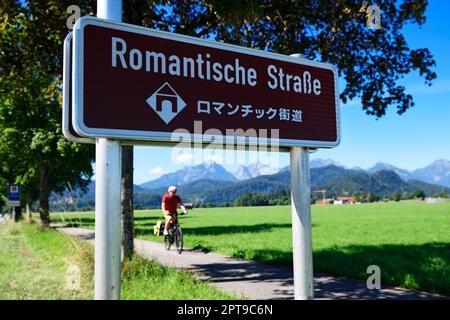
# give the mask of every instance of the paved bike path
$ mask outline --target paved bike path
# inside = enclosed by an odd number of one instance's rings
[[[166,251],[163,246],[162,242],[158,243],[146,240],[135,239],[135,250],[138,255],[148,259],[155,259],[161,264],[195,272],[199,278],[207,281],[222,290],[250,299],[293,299],[294,295],[293,284],[293,273],[292,268],[282,267],[276,267],[264,263],[237,259],[214,253],[205,253],[193,250],[186,250],[180,255],[173,249]],[[390,287],[383,287],[379,290],[368,290],[364,281],[358,281],[344,278],[321,275],[316,274],[314,278],[315,299],[450,299],[446,297],[412,290],[408,290]],[[95,236],[93,230],[78,228],[67,228],[63,227],[56,229],[63,233],[93,242]]]

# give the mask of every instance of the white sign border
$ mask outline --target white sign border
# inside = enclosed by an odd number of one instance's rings
[[[149,145],[160,142],[170,145],[178,142],[171,140],[173,134],[168,132],[111,129],[107,128],[90,128],[83,123],[83,96],[84,76],[83,72],[84,66],[84,28],[89,25],[97,26],[156,37],[203,46],[209,47],[288,62],[330,70],[334,73],[335,89],[336,123],[337,137],[336,141],[322,141],[287,139],[275,139],[274,142],[278,143],[280,148],[293,147],[333,148],[340,144],[340,116],[338,82],[338,72],[333,65],[292,57],[271,52],[267,52],[224,43],[216,42],[178,34],[157,30],[129,24],[110,21],[91,16],[85,16],[78,19],[74,27],[73,38],[72,107],[73,112],[72,123],[74,130],[81,136],[88,138],[107,138],[136,141],[138,145],[147,140]],[[229,136],[223,135],[223,144],[244,144],[250,146],[258,145],[258,138],[241,136]],[[214,140],[214,136],[190,133],[191,142],[209,143]],[[272,139],[266,138],[267,145],[272,145]]]
[[[69,60],[72,47],[73,32],[71,30],[67,35],[64,41],[63,62],[63,76],[62,99],[62,130],[63,134],[69,141],[77,143],[93,144],[97,143],[95,138],[74,136],[69,129],[69,125],[72,120],[70,117],[69,106],[70,99],[69,98],[70,94],[69,94],[72,89],[68,80],[72,75],[73,70],[70,66]],[[123,145],[154,146],[168,146],[168,144],[163,142],[148,142],[140,140],[135,141],[131,140],[121,140]]]
[[[76,137],[70,133],[69,126],[71,119],[69,119],[70,113],[69,114],[70,92],[70,83],[68,80],[72,75],[72,70],[70,62],[70,54],[73,36],[73,32],[69,32],[66,37],[64,41],[63,50],[63,77],[62,100],[62,131],[64,136],[70,141],[80,143],[84,143],[95,144],[95,139],[91,138],[81,137]]]

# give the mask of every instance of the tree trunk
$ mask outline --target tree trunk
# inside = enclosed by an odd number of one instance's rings
[[[22,216],[21,206],[14,206],[16,207],[11,207],[11,215],[13,218],[14,222],[19,222],[17,221],[21,220]]]
[[[132,257],[134,250],[134,223],[133,200],[133,146],[122,146],[122,177],[121,181],[122,185],[121,192],[121,206],[122,228],[122,242],[124,257],[128,258]]]
[[[50,225],[49,208],[49,167],[45,165],[40,167],[39,193],[39,212],[42,226],[47,227]]]
[[[30,190],[27,188],[25,196],[26,198],[26,221],[29,223],[31,223],[33,217],[32,216],[32,202],[33,202],[31,190]]]

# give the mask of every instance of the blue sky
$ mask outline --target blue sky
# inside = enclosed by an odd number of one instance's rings
[[[427,86],[417,72],[413,72],[402,80],[408,92],[413,95],[416,105],[401,116],[396,114],[394,108],[384,117],[378,120],[365,114],[358,102],[354,100],[346,105],[341,104],[341,144],[333,149],[321,149],[311,155],[311,159],[318,158],[330,158],[350,167],[357,166],[367,168],[379,161],[387,162],[399,167],[411,170],[425,166],[438,159],[450,159],[450,29],[447,22],[450,9],[450,1],[431,0],[426,13],[427,21],[420,29],[417,25],[407,25],[404,29],[404,34],[411,48],[429,48],[437,63],[435,70],[438,76],[431,87]],[[170,148],[150,147],[135,147],[134,177],[136,185],[157,178],[163,174],[175,171],[187,165],[193,165],[199,162],[199,150],[195,155],[188,151]],[[260,161],[277,164],[280,168],[289,164],[289,153],[272,154],[264,153],[254,154],[242,153],[234,156],[247,158],[246,160],[223,165],[230,171],[235,171],[241,162],[246,165],[255,160],[258,154]],[[210,160],[223,161],[223,156],[212,154],[203,154],[203,159]]]

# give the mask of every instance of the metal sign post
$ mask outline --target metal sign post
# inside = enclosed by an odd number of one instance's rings
[[[310,186],[309,149],[304,147],[291,147],[290,152],[291,184],[291,203],[292,225],[293,257],[294,285],[294,298],[297,300],[309,300],[314,298],[313,269],[312,244],[312,227],[311,223]],[[290,56],[302,59],[305,57],[300,54],[294,54]]]
[[[102,138],[96,139],[96,173],[95,220],[95,300],[116,300],[120,299],[121,273],[121,249],[120,202],[121,180],[121,141]],[[122,0],[97,0],[97,17],[121,22],[122,18]]]
[[[309,149],[302,147],[293,147],[290,151],[291,181],[291,201],[292,219],[293,253],[294,287],[294,298],[297,300],[308,300],[314,298],[313,275],[312,242],[311,211],[310,200],[310,180],[309,157]]]

